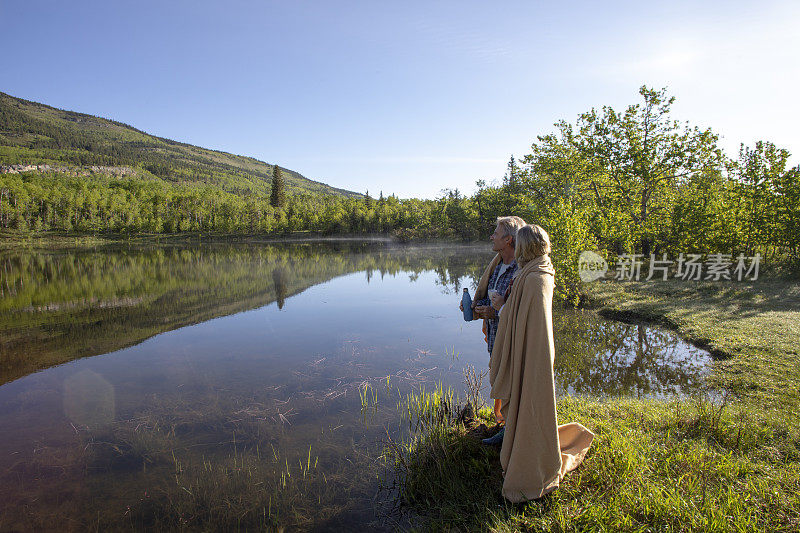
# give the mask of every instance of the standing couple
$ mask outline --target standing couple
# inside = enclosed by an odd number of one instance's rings
[[[557,421],[553,367],[554,349],[552,318],[552,302],[555,272],[549,256],[551,246],[547,232],[537,225],[527,225],[520,217],[498,217],[496,228],[490,239],[495,256],[480,279],[473,302],[473,317],[482,319],[490,356],[490,382],[496,420],[506,424],[497,435],[483,441],[487,444],[502,444],[500,458],[504,475],[503,496],[510,501],[519,502],[538,498],[556,489],[564,475],[578,466],[591,445],[593,434],[580,424],[575,423],[558,426]]]

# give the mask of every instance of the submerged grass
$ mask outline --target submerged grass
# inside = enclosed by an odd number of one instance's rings
[[[45,511],[54,507],[62,513],[58,520],[66,521],[63,530],[140,530],[173,531],[303,530],[336,518],[350,506],[348,481],[340,478],[356,467],[333,443],[316,440],[309,434],[302,449],[293,449],[285,439],[287,426],[271,411],[254,404],[243,407],[210,399],[193,410],[182,402],[165,399],[159,407],[136,413],[133,417],[98,428],[75,427],[78,453],[66,458],[39,451],[37,464],[21,463],[26,469],[34,469],[37,477],[57,467],[63,474],[48,487],[55,494],[68,494],[63,470],[71,470],[70,479],[77,480],[81,493],[67,510],[39,500],[41,494],[35,485],[15,496],[18,502],[0,515],[0,531],[53,529],[54,514]]]
[[[800,430],[798,426],[800,367],[796,352],[800,343],[800,283],[774,280],[755,287],[726,287],[710,283],[688,288],[683,284],[665,285],[605,284],[595,288],[595,303],[605,316],[664,323],[695,343],[709,348],[717,357],[708,380],[710,386],[706,395],[669,401],[649,399],[594,400],[565,397],[558,401],[559,423],[577,421],[589,427],[597,435],[583,465],[566,477],[559,490],[537,501],[513,505],[501,498],[502,477],[497,449],[479,443],[492,419],[489,409],[482,407],[473,421],[459,424],[458,407],[419,392],[408,397],[402,405],[413,416],[420,414],[431,423],[411,424],[418,429],[408,442],[390,443],[386,456],[395,471],[399,508],[412,509],[422,517],[421,526],[432,530],[555,531],[800,531]]]
[[[328,493],[333,490],[316,471],[317,458],[309,447],[307,456],[292,463],[273,449],[258,449],[245,452],[233,452],[224,457],[208,457],[192,454],[179,456],[173,453],[171,467],[174,471],[174,479],[151,488],[149,494],[130,505],[125,512],[125,519],[134,529],[149,528],[159,529],[214,530],[260,529],[309,525],[313,518],[318,520],[320,503],[331,499]],[[111,518],[105,526],[109,528],[119,527],[119,520]]]

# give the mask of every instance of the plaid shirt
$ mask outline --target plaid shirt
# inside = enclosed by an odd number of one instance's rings
[[[515,260],[512,260],[508,267],[502,275],[499,275],[500,270],[503,263],[498,264],[489,279],[488,285],[488,289],[495,289],[502,295],[507,296],[506,292],[510,286],[513,276],[517,269],[517,264]],[[491,355],[499,323],[499,315],[493,319],[488,320],[488,329],[487,333],[488,351]],[[491,306],[491,301],[488,297],[478,300],[477,305]]]

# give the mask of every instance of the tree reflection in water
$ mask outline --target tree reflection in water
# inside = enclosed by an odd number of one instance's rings
[[[197,246],[132,247],[65,251],[12,251],[0,256],[0,385],[39,370],[80,358],[106,353],[139,343],[159,333],[274,303],[282,309],[291,297],[311,287],[354,272],[366,272],[367,280],[376,272],[381,276],[405,273],[412,282],[421,272],[436,270],[444,288],[468,274],[474,276],[489,255],[483,247],[451,245],[402,246],[357,242],[317,242],[313,243],[278,243],[254,245],[224,244]]]
[[[275,267],[272,272],[272,276],[277,303],[279,309],[283,309],[288,292],[287,281],[288,273],[285,267]]]
[[[422,272],[433,271],[441,293],[459,296],[463,287],[473,290],[491,254],[487,246],[430,245],[426,246],[393,246],[362,243],[305,243],[301,244],[233,245],[134,248],[47,253],[12,253],[1,258],[0,339],[1,385],[37,370],[75,359],[105,353],[138,343],[158,333],[276,302],[281,310],[290,298],[310,287],[353,272],[365,272],[368,280],[375,275],[407,275],[412,284]],[[709,362],[705,352],[692,348],[670,334],[654,328],[609,321],[588,312],[568,311],[556,305],[554,311],[556,355],[555,367],[561,393],[604,395],[663,395],[695,389],[702,367]]]
[[[640,324],[630,324],[605,319],[590,311],[566,309],[554,302],[553,316],[556,353],[554,368],[557,379],[557,393],[596,396],[620,396],[624,395],[662,397],[674,394],[687,394],[701,387],[703,369],[712,361],[708,353],[685,342],[675,335],[659,328]],[[451,257],[446,264],[437,268],[438,283],[445,293],[460,294],[462,285],[474,289],[482,271],[473,265],[460,262],[458,257]]]
[[[699,387],[703,369],[711,359],[706,352],[688,345],[671,333],[649,326],[616,322],[603,319],[590,312],[555,312],[554,317],[554,330],[556,346],[555,372],[561,393],[613,396],[627,395],[659,397],[676,393],[686,393]]]

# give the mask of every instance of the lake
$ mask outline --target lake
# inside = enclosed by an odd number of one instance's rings
[[[487,371],[488,355],[479,322],[465,323],[458,309],[462,287],[473,288],[492,255],[489,245],[463,246],[448,244],[416,246],[334,241],[278,244],[217,244],[127,247],[45,252],[7,252],[0,257],[0,530],[73,530],[135,528],[180,529],[287,526],[291,529],[319,530],[352,527],[394,528],[406,525],[386,510],[392,477],[379,460],[387,441],[408,438],[410,430],[397,405],[410,392],[440,384],[466,398],[465,370]],[[710,356],[660,328],[604,320],[592,312],[571,310],[554,308],[557,393],[597,397],[642,396],[665,397],[690,393],[699,387]]]

